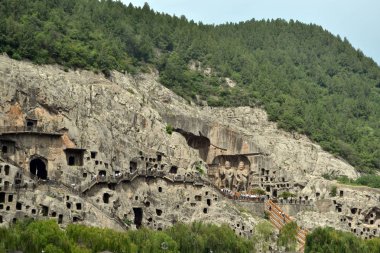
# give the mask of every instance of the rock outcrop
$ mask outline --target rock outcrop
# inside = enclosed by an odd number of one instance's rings
[[[122,229],[131,227],[148,226],[159,230],[178,222],[190,222],[196,220],[219,223],[228,223],[238,234],[250,236],[258,219],[240,211],[232,201],[227,199],[219,192],[218,187],[253,194],[260,189],[269,197],[278,198],[284,204],[311,205],[306,211],[300,211],[296,216],[302,225],[310,229],[319,225],[333,224],[338,228],[351,231],[364,236],[380,236],[376,226],[380,226],[379,193],[370,189],[365,190],[339,185],[338,196],[330,196],[335,182],[324,179],[321,175],[359,177],[354,168],[344,161],[324,151],[304,136],[279,130],[262,109],[245,107],[235,108],[221,108],[199,107],[190,104],[159,84],[157,73],[141,74],[135,76],[113,72],[110,78],[87,71],[64,71],[60,66],[37,66],[27,62],[19,62],[0,56],[0,142],[1,146],[0,219],[3,225],[25,216],[39,218],[52,217],[64,225],[71,222]],[[297,196],[286,200],[279,198],[283,192],[289,192]]]

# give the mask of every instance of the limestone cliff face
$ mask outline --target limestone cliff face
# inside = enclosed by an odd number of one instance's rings
[[[121,220],[136,226],[144,225],[159,229],[169,226],[178,221],[204,220],[218,223],[227,222],[240,234],[249,234],[257,220],[248,215],[242,215],[232,203],[224,199],[214,187],[173,181],[176,176],[199,177],[225,188],[225,175],[220,174],[227,162],[236,170],[240,166],[246,181],[237,181],[238,177],[231,179],[235,188],[240,188],[242,182],[246,191],[260,188],[266,191],[268,196],[278,196],[281,192],[290,191],[297,195],[297,200],[307,202],[314,207],[314,213],[327,219],[341,215],[336,213],[324,216],[323,211],[334,209],[338,202],[329,197],[330,189],[335,183],[322,178],[322,174],[343,175],[353,178],[359,176],[354,168],[342,160],[329,154],[304,136],[285,132],[277,128],[275,123],[268,121],[266,113],[259,108],[221,108],[199,107],[190,104],[159,84],[157,74],[153,73],[132,76],[113,72],[110,78],[87,71],[65,71],[58,66],[37,66],[27,62],[19,62],[0,55],[0,126],[23,127],[30,125],[41,129],[36,133],[11,131],[5,127],[0,134],[0,142],[12,151],[2,155],[2,167],[8,165],[15,171],[14,175],[3,175],[1,186],[5,189],[4,181],[13,184],[17,173],[22,174],[22,180],[35,190],[18,193],[17,203],[3,201],[2,219],[8,222],[12,220],[12,210],[25,212],[30,216],[37,215],[55,217],[63,223],[74,222],[122,228]],[[131,180],[135,170],[158,171],[171,175],[171,179],[141,177]],[[379,204],[379,196],[370,192],[374,202],[360,203],[360,209],[370,209]],[[41,178],[48,177],[55,185],[36,184],[32,179],[33,175]],[[329,205],[316,205],[324,199],[330,199]],[[166,133],[168,126],[175,131],[171,134]],[[4,211],[9,203],[10,212]],[[17,194],[5,192],[5,200],[9,194]],[[196,174],[203,169],[204,175]],[[41,173],[46,166],[46,175]],[[128,173],[132,176],[123,178]]]

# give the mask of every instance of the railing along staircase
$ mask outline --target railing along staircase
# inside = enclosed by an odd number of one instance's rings
[[[292,222],[293,220],[277,205],[271,200],[270,199],[265,202],[265,210],[269,212],[269,217],[270,221],[277,229],[281,230],[282,227],[288,223]],[[297,226],[297,233],[296,238],[298,245],[298,251],[300,252],[304,252],[304,249],[306,241],[306,237],[308,233],[308,231]]]

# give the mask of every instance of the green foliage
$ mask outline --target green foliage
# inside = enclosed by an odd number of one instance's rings
[[[205,173],[201,166],[197,165],[196,168],[197,171],[202,175],[206,174]]]
[[[271,241],[273,241],[274,229],[272,225],[269,221],[262,221],[256,225],[253,239],[254,243],[259,250],[260,248],[260,252],[268,252],[269,250]]]
[[[373,60],[364,56],[362,52],[353,48],[348,41],[335,36],[316,25],[307,25],[294,21],[274,20],[248,21],[237,24],[209,25],[198,24],[185,18],[156,13],[147,5],[142,8],[124,5],[119,1],[75,0],[53,1],[29,0],[1,0],[0,5],[0,53],[4,52],[14,59],[29,59],[38,64],[58,63],[64,66],[65,70],[79,68],[95,70],[110,76],[111,70],[134,73],[139,70],[146,71],[153,67],[159,70],[161,82],[185,99],[201,103],[206,100],[209,106],[260,106],[266,109],[270,120],[277,121],[280,128],[306,134],[326,150],[344,158],[364,173],[380,167],[380,69]],[[229,87],[225,81],[226,76],[236,82],[236,87]],[[188,64],[195,60],[198,68],[190,69]]]
[[[327,180],[334,180],[338,178],[330,174],[326,173],[325,173],[321,175],[323,176],[322,177]]]
[[[255,188],[251,190],[250,193],[250,194],[265,195],[266,195],[266,193],[263,189],[259,188]]]
[[[28,220],[23,222],[12,225],[9,229],[1,228],[0,231],[0,251],[14,251],[19,250],[30,253],[40,253],[43,249],[46,252],[84,252],[84,253],[92,251],[85,249],[80,249],[79,246],[74,244],[71,240],[58,226],[55,221],[51,220],[47,221],[33,222]]]
[[[123,221],[126,225],[130,226],[133,222],[133,221],[127,218],[124,218]]]
[[[295,250],[297,243],[296,239],[297,231],[297,224],[294,222],[290,222],[283,226],[280,231],[278,240],[277,242],[279,246],[281,246],[285,247],[285,250],[288,251],[295,251]]]
[[[328,194],[332,197],[335,197],[337,194],[337,185],[336,187],[335,185],[331,187],[330,194]]]
[[[169,123],[166,127],[166,129],[165,129],[167,134],[171,135],[172,134],[174,130],[173,125],[172,127]]]
[[[362,186],[366,186],[374,188],[380,188],[380,176],[378,175],[363,175],[356,179],[357,180],[350,179],[346,176],[342,176],[337,178],[338,182],[344,184],[355,185]]]
[[[370,186],[368,187],[376,188],[380,188],[380,176],[378,175],[365,175],[358,178],[355,183],[359,185]]]
[[[364,240],[359,238],[352,234],[347,232],[337,231],[331,228],[316,228],[312,233],[308,234],[306,241],[305,249],[305,253],[336,253],[340,252],[349,253],[365,252],[368,253],[378,253],[380,248],[380,239],[378,238],[368,240]]]
[[[270,212],[265,210],[264,213],[264,214],[263,218],[267,220],[270,220]]]
[[[279,193],[279,197],[281,197],[285,199],[292,197],[295,197],[296,195],[290,192],[286,191],[282,192],[280,195]]]
[[[180,245],[179,252],[183,253],[202,252],[210,252],[211,249],[214,252],[247,252],[251,252],[253,248],[252,242],[239,237],[226,225],[218,226],[210,224],[204,224],[196,222],[190,226],[182,224],[177,224],[166,232]]]
[[[52,253],[95,253],[105,251],[110,251],[116,253],[136,253],[140,252],[149,253],[177,253],[210,252],[210,250],[220,253],[229,252],[240,252],[245,253],[252,252],[253,246],[253,242],[238,236],[226,225],[218,226],[209,224],[195,223],[187,225],[183,224],[177,224],[173,227],[164,231],[155,231],[144,228],[139,230],[123,232],[119,232],[112,230],[92,227],[88,227],[81,225],[69,225],[65,230],[61,230],[55,220],[43,221],[28,221],[19,222],[9,228],[0,228],[0,252],[12,252],[18,250],[30,253],[39,253],[43,250]]]

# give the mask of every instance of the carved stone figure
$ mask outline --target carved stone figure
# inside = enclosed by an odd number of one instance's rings
[[[223,168],[220,164],[216,167],[211,169],[210,167],[209,170],[210,172],[211,170],[214,172],[210,173],[214,178],[215,185],[219,188],[221,188],[223,187],[224,173],[224,166]]]
[[[243,161],[241,161],[238,166],[238,168],[236,174],[236,185],[237,191],[245,191],[247,190],[248,176],[249,172],[245,165]]]
[[[235,176],[235,172],[231,167],[231,165],[229,161],[227,161],[225,162],[224,171],[224,178],[225,176],[224,183],[224,187],[230,189],[232,189],[234,176]]]

